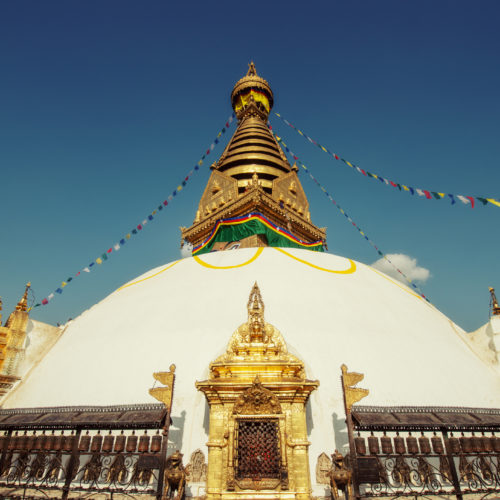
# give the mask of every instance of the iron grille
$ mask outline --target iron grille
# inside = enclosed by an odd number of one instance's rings
[[[278,422],[275,420],[268,419],[266,420],[240,420],[238,424],[237,457],[236,478],[239,479],[249,478],[253,479],[268,478],[280,478],[280,459],[278,433]]]

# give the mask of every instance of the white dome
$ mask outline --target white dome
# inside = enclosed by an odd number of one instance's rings
[[[361,403],[376,405],[413,405],[500,407],[500,381],[497,375],[476,356],[459,336],[460,328],[431,305],[400,283],[366,265],[335,255],[304,250],[268,248],[251,248],[210,254],[185,259],[154,269],[120,288],[72,322],[56,345],[5,402],[4,408],[73,405],[105,405],[152,402],[147,390],[153,385],[153,371],[167,371],[172,362],[177,365],[172,417],[180,417],[178,444],[187,456],[198,448],[206,450],[208,409],[204,396],[195,389],[195,382],[208,378],[208,364],[224,351],[233,331],[247,319],[246,303],[253,283],[258,281],[265,307],[265,320],[281,331],[290,351],[304,361],[308,379],[320,380],[320,388],[311,395],[309,427],[311,463],[322,451],[331,452],[339,441],[335,439],[334,426],[344,431],[340,368],[344,362],[350,370],[363,372],[366,378],[360,386],[370,389],[370,395]]]

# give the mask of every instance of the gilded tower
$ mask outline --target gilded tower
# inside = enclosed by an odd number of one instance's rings
[[[308,201],[297,175],[297,166],[290,164],[267,125],[267,121],[274,102],[273,92],[268,82],[257,74],[254,63],[250,63],[248,73],[236,83],[231,94],[231,103],[238,120],[238,127],[218,161],[211,165],[212,172],[200,201],[194,222],[189,228],[182,228],[182,239],[194,245],[193,254],[225,249],[264,246],[293,246],[322,251],[326,237],[326,230],[316,227],[311,221]]]
[[[281,333],[264,319],[264,303],[256,282],[251,291],[247,306],[248,320],[233,333],[225,353],[210,364],[208,380],[197,382],[196,387],[204,393],[210,408],[206,494],[208,500],[292,499],[307,500],[311,498],[311,487],[308,452],[309,446],[306,413],[306,404],[310,395],[319,385],[318,381],[307,379],[303,362],[288,351],[286,343]]]

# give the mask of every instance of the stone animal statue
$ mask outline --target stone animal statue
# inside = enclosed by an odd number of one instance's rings
[[[341,490],[348,499],[353,499],[352,490],[352,472],[346,466],[343,455],[335,449],[335,453],[332,456],[332,468],[330,474],[330,478],[331,492],[333,500],[339,500],[339,490]]]
[[[183,455],[177,450],[173,454],[166,459],[165,474],[164,476],[165,480],[164,494],[163,495],[162,500],[183,500],[184,496],[184,491],[186,479],[186,473],[182,461]]]

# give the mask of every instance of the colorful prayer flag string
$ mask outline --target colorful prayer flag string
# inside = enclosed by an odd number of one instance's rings
[[[75,278],[81,275],[82,271],[89,274],[94,266],[103,264],[113,252],[119,251],[132,236],[139,234],[147,223],[152,221],[157,213],[163,210],[186,185],[194,173],[199,170],[206,158],[219,142],[219,140],[230,126],[236,116],[234,112],[228,119],[212,143],[197,163],[189,172],[182,181],[165,200],[161,202],[155,210],[154,210],[128,233],[106,250],[99,256],[85,267],[72,276],[61,282],[54,292],[58,294],[62,294],[64,288]],[[35,304],[30,310],[42,305],[46,305],[55,297],[55,293],[51,293],[39,303]]]
[[[374,248],[378,255],[389,263],[408,283],[411,287],[415,289],[420,296],[428,302],[430,302],[417,285],[400,270],[388,257],[366,234],[354,221],[312,174],[308,168],[297,156],[283,141],[283,140],[275,134],[274,135],[276,139],[284,148],[289,155],[297,162],[298,162],[309,176],[334,205],[369,244]]]
[[[427,199],[439,199],[449,198],[452,205],[455,204],[457,199],[464,204],[470,204],[471,208],[474,208],[476,199],[484,205],[491,204],[500,207],[500,201],[493,198],[479,197],[451,194],[415,188],[402,184],[394,182],[382,176],[368,171],[361,168],[355,164],[348,161],[317,142],[280,115],[281,114],[274,112],[283,122],[320,149],[335,159],[342,162],[363,176],[372,178],[392,187],[397,188],[401,191],[406,191],[412,195],[416,194]]]

